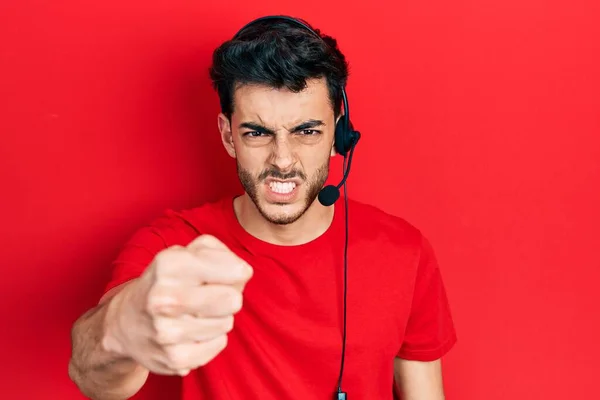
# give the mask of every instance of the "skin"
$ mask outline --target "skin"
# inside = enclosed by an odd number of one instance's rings
[[[230,120],[223,114],[218,115],[218,124],[223,144],[229,155],[236,159],[239,178],[246,192],[235,200],[234,207],[240,223],[249,233],[267,242],[285,245],[295,245],[307,242],[321,235],[330,225],[333,215],[333,208],[323,206],[315,200],[328,175],[330,158],[336,154],[333,145],[336,119],[329,100],[327,86],[324,80],[309,80],[305,91],[294,93],[284,89],[279,90],[259,85],[247,85],[237,88],[234,97],[235,110]],[[269,177],[287,180],[295,178],[299,181],[299,194],[294,201],[280,202],[268,201],[266,193],[269,189],[265,182]],[[303,124],[307,129],[294,129]],[[310,123],[318,120],[322,123]]]
[[[93,400],[125,400],[138,392],[147,380],[149,372],[164,375],[187,375],[190,371],[208,363],[227,346],[227,334],[233,327],[235,314],[242,308],[243,290],[253,271],[249,265],[239,258],[217,239],[209,235],[201,235],[186,246],[172,246],[160,252],[140,277],[114,288],[101,299],[99,305],[82,315],[72,327],[72,352],[68,370],[70,378],[84,395]]]
[[[441,360],[426,362],[407,360],[396,358],[394,364],[394,377],[398,387],[398,391],[402,400],[445,400]]]
[[[192,370],[209,362],[227,346],[227,334],[233,327],[235,314],[242,308],[244,287],[253,274],[252,268],[239,258],[217,239],[208,235],[201,235],[187,246],[173,246],[159,252],[141,276],[117,287],[105,295],[97,306],[80,317],[72,328],[72,353],[69,365],[69,377],[88,398],[99,400],[120,400],[130,398],[143,386],[150,372],[166,375],[186,375]],[[297,93],[254,85],[241,86],[234,95],[235,110],[230,120],[220,113],[218,125],[225,150],[236,160],[239,178],[247,193],[235,199],[234,208],[239,222],[249,233],[267,242],[284,245],[298,245],[314,239],[326,231],[333,219],[333,207],[324,207],[315,199],[327,176],[330,158],[335,155],[333,144],[335,121],[325,82],[321,80],[310,80],[305,91]],[[425,363],[396,359],[394,372],[403,400],[443,400],[440,362]],[[292,200],[273,200],[266,183],[269,179],[296,180],[297,192]],[[310,121],[312,125],[295,128]]]

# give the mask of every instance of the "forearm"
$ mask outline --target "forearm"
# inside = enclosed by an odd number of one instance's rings
[[[112,317],[109,306],[116,299],[112,298],[81,316],[74,325],[72,331],[72,354],[69,366],[69,376],[84,395],[95,400],[122,400],[133,396],[144,384],[148,375],[148,371],[131,359],[108,350],[105,345],[106,327]]]
[[[394,375],[401,400],[445,400],[441,363],[440,360],[429,362],[423,362],[404,360],[396,358],[394,365]]]

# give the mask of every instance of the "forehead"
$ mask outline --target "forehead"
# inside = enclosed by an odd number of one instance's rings
[[[293,92],[285,88],[278,89],[264,85],[250,84],[241,86],[234,91],[234,118],[242,121],[249,120],[259,120],[273,126],[283,125],[300,120],[314,119],[327,120],[333,117],[333,110],[329,98],[329,93],[325,79],[314,79],[308,81],[305,89],[300,92]]]

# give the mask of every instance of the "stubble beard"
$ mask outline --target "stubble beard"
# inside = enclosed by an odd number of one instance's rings
[[[278,170],[273,168],[265,170],[257,177],[253,177],[251,173],[240,166],[239,162],[237,162],[237,170],[240,181],[245,191],[248,195],[263,218],[272,224],[281,225],[285,225],[293,223],[303,216],[309,208],[314,202],[327,179],[329,170],[330,161],[328,157],[327,160],[322,166],[318,168],[310,179],[306,179],[306,176],[301,172],[296,170],[285,174]],[[295,177],[299,177],[303,179],[303,183],[306,187],[306,194],[303,200],[303,206],[300,210],[293,214],[271,214],[266,211],[262,205],[258,195],[258,187],[268,177],[284,179],[289,179]],[[287,203],[273,203],[271,204],[283,206],[288,204]]]

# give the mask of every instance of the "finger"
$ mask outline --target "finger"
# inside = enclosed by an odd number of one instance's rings
[[[208,252],[202,255],[204,264],[202,268],[198,271],[199,277],[203,283],[209,283],[233,285],[244,285],[250,279],[253,274],[253,270],[245,261],[230,253]]]
[[[209,341],[217,337],[227,333],[233,329],[234,321],[234,317],[232,316],[213,318],[198,318],[187,315],[177,318],[160,318],[155,321],[156,337],[156,342],[160,345],[168,345]]]
[[[180,374],[185,374],[194,369],[205,365],[217,355],[226,347],[228,338],[227,335],[221,335],[213,339],[204,342],[179,344],[165,347],[165,353],[163,363],[172,370]]]
[[[206,234],[199,236],[192,241],[186,247],[191,250],[195,250],[207,247],[215,249],[226,250],[230,250],[224,243],[214,236]]]
[[[198,317],[224,317],[235,314],[241,309],[243,301],[243,297],[240,291],[229,285],[208,284],[194,287],[181,288],[177,288],[170,286],[162,286],[158,285],[153,288],[149,295],[148,305],[149,311],[152,315],[156,315],[170,317],[178,317],[186,314]]]
[[[160,283],[179,286],[183,285],[194,286],[204,283],[239,284],[249,280],[253,273],[252,268],[244,261],[229,251],[213,250],[206,248],[195,253],[183,248],[172,248],[157,254],[155,262],[155,276]]]
[[[228,263],[238,264],[238,263],[242,264],[243,273],[247,275],[238,282],[213,282],[216,283],[229,283],[237,285],[242,291],[247,281],[253,275],[253,268],[244,260],[233,252],[221,241],[217,238],[211,235],[201,235],[191,242],[187,247],[192,253],[201,257],[206,257],[210,254],[217,258],[220,258],[219,253],[209,251],[212,250],[223,251],[224,254],[220,254],[227,260]],[[212,265],[221,265],[212,263]]]

